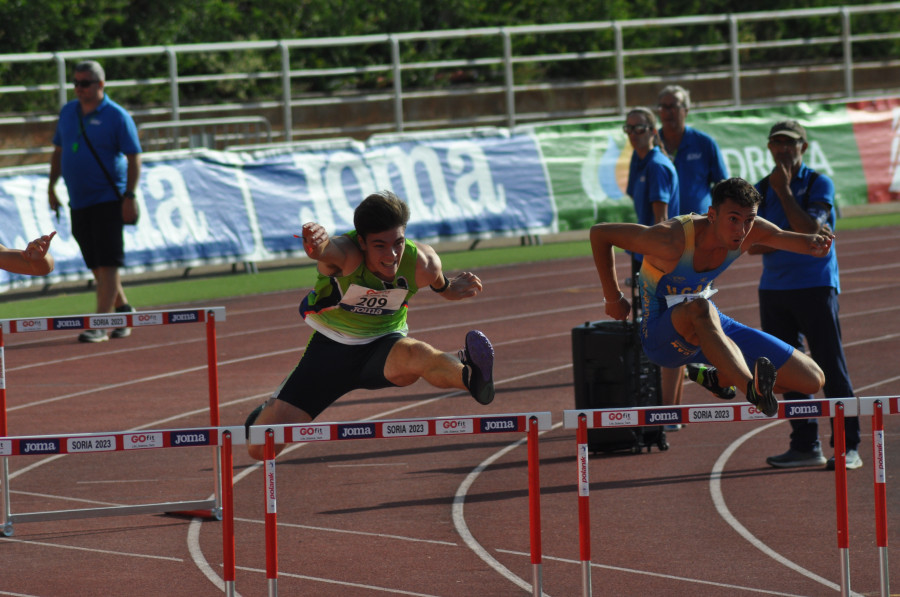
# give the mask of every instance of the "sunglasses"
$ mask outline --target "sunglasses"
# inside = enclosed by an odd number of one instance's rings
[[[94,84],[100,82],[97,80],[79,80],[75,79],[77,80],[73,80],[73,85],[77,88],[87,88]]]
[[[680,103],[660,103],[657,107],[659,111],[664,110],[674,110],[682,108],[684,106]]]
[[[638,134],[642,134],[650,129],[649,125],[640,124],[636,125],[632,125],[624,124],[622,130],[627,134],[635,133]]]

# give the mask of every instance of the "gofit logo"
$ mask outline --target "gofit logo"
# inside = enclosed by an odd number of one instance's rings
[[[53,330],[79,329],[84,329],[84,322],[82,318],[55,318],[53,321]]]
[[[375,428],[374,424],[361,424],[359,425],[341,425],[338,429],[338,439],[362,439],[375,437]]]
[[[817,402],[799,402],[795,403],[791,402],[787,402],[785,405],[785,417],[790,418],[815,418],[823,415],[821,404]]]
[[[768,419],[770,418],[761,411],[755,406],[751,405],[741,406],[741,420],[747,420]]]
[[[481,419],[481,433],[503,432],[516,431],[518,427],[516,419],[509,417],[501,417],[497,418]]]
[[[293,427],[293,441],[319,441],[331,439],[330,426],[302,426],[302,427]]]
[[[124,449],[135,449],[158,448],[163,446],[163,434],[160,432],[152,433],[138,433],[124,436],[123,441]]]
[[[472,419],[457,419],[455,420],[448,420],[438,421],[436,424],[436,432],[438,435],[457,434],[469,434],[473,433],[474,428]]]
[[[209,432],[204,430],[190,430],[192,431],[176,432],[172,432],[172,438],[171,445],[176,446],[207,445],[209,444]]]
[[[21,440],[19,454],[43,454],[58,453],[60,448],[59,444],[59,440]]]
[[[646,423],[650,424],[654,423],[660,424],[681,423],[681,414],[680,410],[664,410],[662,411],[648,411],[646,414]]]
[[[638,416],[636,411],[614,411],[612,412],[603,412],[601,420],[603,426],[630,426],[637,425],[638,421]]]
[[[184,323],[197,322],[200,320],[199,311],[189,311],[187,312],[180,312],[170,313],[168,318],[170,323]]]
[[[0,440],[0,456],[5,456],[12,455],[12,440]]]
[[[17,321],[16,329],[21,332],[26,332],[47,331],[47,323],[46,319],[22,319]]]
[[[163,324],[163,317],[161,313],[137,313],[132,316],[132,321],[134,326],[138,326],[159,325]]]

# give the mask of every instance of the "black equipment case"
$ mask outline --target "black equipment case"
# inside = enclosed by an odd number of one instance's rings
[[[629,321],[604,320],[587,323],[572,329],[573,368],[576,409],[623,408],[661,405],[661,379],[659,366],[649,361],[642,350],[639,334],[639,325]],[[649,453],[654,444],[661,450],[668,450],[665,432],[662,426],[588,429],[588,449],[592,452],[611,452],[625,450],[640,454],[645,447]]]

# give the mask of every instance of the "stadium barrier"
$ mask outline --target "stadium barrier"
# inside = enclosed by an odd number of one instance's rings
[[[8,438],[7,395],[4,334],[95,329],[107,329],[205,322],[206,328],[207,362],[210,427],[219,427],[219,403],[216,338],[216,322],[225,320],[225,307],[203,307],[192,309],[165,310],[10,319],[0,320],[0,437],[6,438],[0,445],[0,475],[2,507],[2,534],[8,537],[13,535],[15,522],[45,521],[145,513],[176,513],[221,519],[221,482],[219,470],[221,448],[216,444],[213,464],[215,489],[213,499],[169,502],[162,503],[23,513],[12,514],[10,494],[8,457],[15,446]],[[143,431],[127,433],[123,435],[96,433],[65,436],[65,441],[45,440],[33,437],[26,440],[27,453],[34,455],[47,455],[113,451],[161,447],[164,436]]]
[[[780,401],[778,414],[768,417],[750,403],[685,405],[564,411],[564,429],[576,429],[578,472],[578,513],[580,560],[582,567],[582,596],[588,597],[592,595],[591,576],[589,497],[589,452],[587,438],[587,429],[631,427],[665,424],[714,423],[805,418],[834,417],[834,446],[845,446],[844,417],[872,415],[873,419],[873,452],[877,543],[879,551],[881,596],[890,595],[887,554],[886,478],[882,414],[900,414],[900,397],[853,397],[835,399],[816,399],[800,401]],[[841,595],[850,596],[849,555],[849,518],[847,494],[846,451],[835,449],[835,481],[837,524],[837,542],[841,566]]]
[[[363,439],[393,439],[417,437],[457,437],[461,435],[518,432],[527,434],[528,454],[529,533],[532,569],[532,592],[534,597],[542,596],[542,556],[540,522],[540,497],[538,431],[550,430],[552,424],[550,412],[535,412],[472,416],[461,416],[397,420],[314,423],[275,426],[259,425],[250,427],[248,444],[265,446],[264,465],[266,568],[268,596],[277,596],[277,503],[275,457],[275,444],[282,444]]]

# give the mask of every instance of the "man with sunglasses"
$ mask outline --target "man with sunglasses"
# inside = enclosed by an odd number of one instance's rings
[[[763,270],[758,291],[761,328],[802,351],[804,337],[811,356],[825,373],[824,396],[828,398],[849,398],[854,396],[842,343],[838,298],[840,291],[839,269],[835,248],[823,259],[755,246],[749,252],[763,255]],[[768,148],[774,163],[771,173],[755,185],[764,198],[757,214],[782,228],[803,233],[833,232],[835,225],[835,190],[833,180],[803,164],[803,157],[809,145],[806,129],[794,119],[774,123],[768,135]],[[790,468],[825,465],[829,469],[834,469],[835,459],[826,460],[820,445],[817,419],[790,419],[792,431],[788,451],[767,458],[767,464],[777,468]],[[860,440],[859,417],[845,417],[846,469],[857,469],[863,464],[857,450]],[[811,395],[799,392],[784,393],[784,400],[809,400]]]
[[[62,205],[54,189],[61,175],[68,192],[73,236],[79,244],[86,266],[92,271],[96,285],[96,313],[135,311],[128,303],[121,281],[119,270],[124,264],[123,224],[137,219],[135,191],[139,180],[141,148],[135,124],[129,113],[105,94],[105,74],[101,65],[94,61],[84,61],[76,65],[74,71],[75,99],[62,106],[53,142],[55,147],[51,158],[48,195],[50,208],[58,214]],[[109,338],[103,329],[84,330],[78,337],[81,342],[102,342]],[[130,328],[113,329],[112,338],[121,338],[130,335]]]
[[[727,168],[720,150],[715,140],[707,134],[686,125],[686,118],[690,108],[690,96],[688,90],[678,85],[670,85],[663,88],[658,95],[658,112],[661,125],[659,133],[665,151],[673,160],[679,179],[680,205],[681,213],[706,214],[711,203],[711,186],[727,177]]]
[[[727,169],[721,152],[715,140],[707,134],[686,125],[686,118],[690,108],[690,93],[680,85],[668,85],[659,92],[657,108],[661,125],[659,133],[663,148],[673,162],[678,177],[680,214],[706,214],[711,204],[711,186],[727,177]],[[683,367],[673,371],[664,371],[664,393],[671,397],[665,402],[671,404],[682,404],[684,375]],[[697,382],[695,368],[688,367],[689,375]]]

